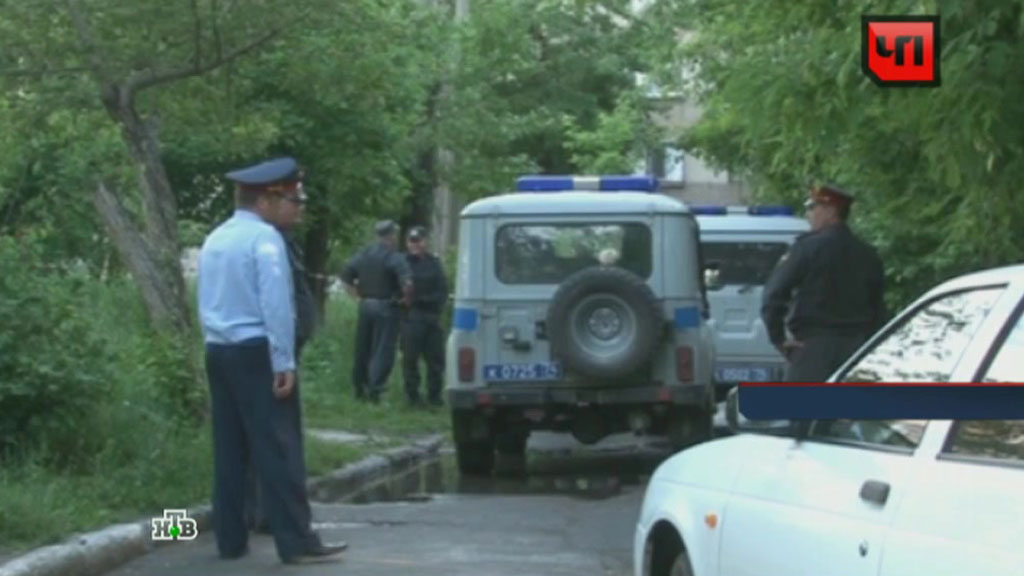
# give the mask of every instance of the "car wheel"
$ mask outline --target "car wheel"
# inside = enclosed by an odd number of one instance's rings
[[[663,336],[665,322],[658,298],[642,278],[624,269],[611,267],[591,267],[572,275],[561,284],[552,297],[546,321],[546,325],[553,356],[561,361],[568,370],[597,381],[617,380],[631,376],[650,362]]]
[[[669,573],[670,576],[693,576],[688,555],[685,550],[680,550],[677,554],[674,560]]]
[[[456,458],[458,467],[461,474],[469,476],[486,476],[491,474],[494,468],[495,454],[493,443],[482,441],[456,442]]]

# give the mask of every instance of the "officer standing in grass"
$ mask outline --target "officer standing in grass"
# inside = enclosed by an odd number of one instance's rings
[[[401,305],[411,302],[413,288],[409,266],[397,249],[398,237],[398,225],[391,221],[380,221],[375,228],[378,241],[359,252],[344,266],[341,277],[347,292],[360,301],[352,379],[356,397],[360,399],[367,398],[374,403],[378,403],[393,369],[400,326]]]
[[[805,206],[812,230],[798,238],[788,253],[779,262],[764,289],[761,315],[771,341],[788,362],[786,380],[792,382],[823,382],[878,329],[886,322],[887,314],[884,303],[885,282],[883,264],[875,249],[855,235],[846,224],[854,196],[834,186],[813,187]],[[786,339],[786,318],[792,300],[792,313],[787,325],[794,339]]]
[[[296,443],[288,403],[295,400],[295,317],[292,280],[285,242],[272,224],[285,198],[296,198],[300,180],[298,166],[292,158],[281,158],[227,174],[238,186],[236,212],[206,238],[199,257],[198,305],[206,346],[206,366],[212,406],[215,472],[213,523],[220,557],[233,560],[248,553],[248,532],[246,528],[244,479],[246,459],[249,455],[258,473],[279,559],[288,564],[321,560],[342,552],[347,544],[324,545],[312,530],[307,495],[291,475]]]
[[[443,309],[448,297],[448,284],[443,267],[438,257],[428,251],[426,230],[420,226],[414,226],[407,236],[407,259],[412,275],[414,297],[405,314],[403,325],[403,371],[407,398],[411,406],[421,406],[419,362],[421,356],[425,359],[427,370],[427,400],[431,406],[439,407],[443,405],[441,394],[445,360],[444,355],[445,335],[440,322]]]

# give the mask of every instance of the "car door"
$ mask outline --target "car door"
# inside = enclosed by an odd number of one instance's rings
[[[896,515],[891,533],[887,538],[881,576],[924,574],[930,576],[976,574],[1007,576],[1024,574],[1024,421],[987,420],[946,422],[944,440],[933,452],[934,456],[919,470]],[[1024,382],[1024,318],[1020,305],[982,359],[980,369],[964,378],[979,382]]]
[[[878,574],[883,541],[898,503],[911,489],[915,467],[926,452],[916,450],[925,430],[921,421],[815,421],[805,442],[781,441],[775,452],[762,454],[746,466],[736,486],[723,521],[721,572],[724,576],[769,576]],[[889,382],[952,381],[977,354],[979,344],[990,340],[994,330],[992,318],[1003,314],[1009,300],[1006,283],[965,288],[938,294],[905,313],[842,367],[834,380]]]
[[[746,465],[736,484],[723,517],[723,531],[720,552],[720,573],[724,576],[874,576],[878,572],[885,529],[891,520],[893,507],[903,494],[904,478],[914,459],[914,451],[923,431],[924,422],[896,421],[821,421],[812,424],[808,437],[801,441],[780,438],[775,450],[760,454]]]

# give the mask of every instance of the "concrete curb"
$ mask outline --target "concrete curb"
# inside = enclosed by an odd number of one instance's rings
[[[104,529],[72,537],[63,543],[39,548],[0,565],[0,576],[99,576],[158,547],[151,537],[151,524],[148,518],[132,523],[118,524]],[[368,457],[318,478],[310,479],[308,488],[310,500],[341,499],[378,480],[414,467],[421,461],[437,454],[444,441],[444,435],[435,435],[415,441],[410,445],[385,451]],[[213,511],[208,504],[188,509],[190,517],[196,520],[201,533],[209,528]]]

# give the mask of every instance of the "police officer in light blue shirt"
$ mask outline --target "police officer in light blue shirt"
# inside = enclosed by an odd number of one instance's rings
[[[259,476],[278,555],[284,563],[303,563],[327,558],[345,550],[346,544],[324,545],[313,531],[304,482],[297,482],[289,473],[289,439],[294,433],[286,410],[295,385],[295,314],[292,278],[285,241],[271,223],[283,200],[301,184],[298,165],[292,158],[279,158],[226,175],[238,185],[236,213],[208,236],[200,252],[198,292],[200,318],[206,344],[206,365],[212,404],[215,468],[213,521],[219,553],[225,558],[239,558],[248,551],[244,483],[245,465],[250,454]]]

